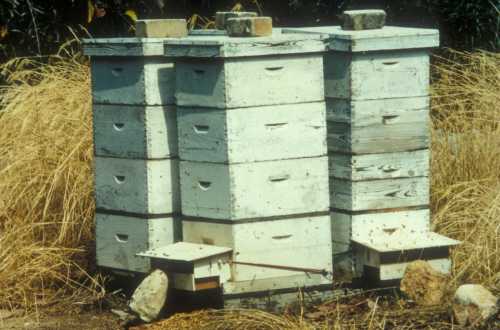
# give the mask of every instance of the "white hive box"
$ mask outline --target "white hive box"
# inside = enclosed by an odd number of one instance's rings
[[[178,194],[179,177],[178,160],[174,159],[155,160],[111,158],[107,157],[95,157],[95,179],[96,209],[111,210],[139,214],[174,214],[180,212],[180,202]]]
[[[95,156],[127,158],[154,159],[177,157],[177,127],[175,106],[143,106],[94,104],[93,111]]]
[[[275,289],[293,286],[290,282],[297,282],[310,285],[319,285],[332,282],[327,276],[332,270],[332,253],[330,223],[329,215],[320,216],[302,217],[264,221],[225,223],[221,222],[191,221],[188,216],[183,218],[183,226],[184,240],[196,243],[230,247],[233,251],[233,262],[230,282],[224,285],[224,293],[235,293],[265,290],[271,288]]]
[[[425,97],[398,98],[356,101],[341,99],[328,99],[327,104],[328,136],[329,150],[335,152],[352,153],[357,154],[394,152],[429,148],[429,98]]]
[[[281,105],[224,110],[205,108],[199,108],[181,107],[178,115],[179,139],[179,153],[182,160],[228,163],[237,163],[322,156],[326,155],[326,142],[325,107],[324,102]]]
[[[118,38],[106,39],[84,39],[84,54],[91,57],[92,94],[94,103],[107,104],[153,105],[175,104],[175,72],[172,60],[164,57],[163,52],[164,42],[172,39],[168,38]]]
[[[328,157],[315,157],[298,159],[236,164],[229,165],[225,164],[182,161],[180,178],[181,182],[182,208],[182,215],[206,218],[231,220],[277,216],[327,211],[330,205],[328,197]]]
[[[430,214],[429,209],[422,209],[408,210],[402,209],[389,212],[367,213],[357,214],[343,213],[339,211],[331,211],[332,238],[334,247],[334,254],[339,254],[352,251],[352,240],[364,240],[377,239],[377,237],[389,234],[407,233],[409,235],[420,233],[427,233],[430,229]]]
[[[179,58],[176,62],[176,95],[177,105],[192,107],[235,108],[281,104],[313,102],[324,100],[322,58],[321,52],[325,48],[320,36],[286,36],[275,32],[272,36],[255,38],[236,38],[224,36],[193,36],[185,39],[169,42],[165,45],[165,55]]]
[[[328,98],[345,98],[355,100],[424,96],[428,96],[429,74],[429,66],[428,49],[439,46],[439,34],[438,30],[396,27],[388,26],[378,29],[359,31],[344,31],[338,26],[324,26],[326,27],[298,28],[283,29],[283,33],[302,33],[323,34],[327,39],[329,52],[325,55],[325,93]]]
[[[136,256],[137,253],[151,248],[158,247],[173,243],[178,238],[176,234],[175,221],[172,217],[147,218],[141,218],[121,215],[96,213],[96,244],[97,266],[126,271],[146,273],[150,271],[151,267],[149,258],[140,257]]]
[[[411,262],[417,260],[427,260],[437,270],[444,273],[449,273],[451,270],[451,261],[449,258],[449,249],[460,242],[431,232],[410,234],[406,232],[403,233],[387,233],[369,238],[361,238],[353,239],[356,268],[356,272],[362,275],[368,280],[378,283],[386,281],[396,281],[402,278],[407,265]]]

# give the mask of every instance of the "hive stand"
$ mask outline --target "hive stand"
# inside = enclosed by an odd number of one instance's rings
[[[178,119],[183,241],[200,246],[200,253],[182,268],[172,255],[164,256],[158,248],[140,254],[151,258],[171,275],[174,288],[186,291],[199,291],[207,287],[220,289],[226,305],[250,306],[284,302],[283,296],[296,300],[299,288],[315,292],[316,296],[332,291],[332,245],[329,213],[328,166],[326,143],[326,124],[323,79],[322,56],[325,46],[320,36],[284,36],[277,32],[272,37],[252,38],[233,38],[225,36],[192,36],[165,44],[165,55],[176,60],[176,96]],[[207,246],[229,248],[231,277],[223,277],[225,259],[203,252]],[[196,271],[204,262],[221,269],[221,275],[200,277]],[[185,281],[186,272],[195,280]],[[167,247],[175,250],[182,249],[177,242],[177,247]]]
[[[95,164],[96,232],[97,265],[115,271],[146,273],[151,269],[150,259],[135,254],[154,247],[171,244],[180,239],[180,224],[175,217],[180,213],[177,135],[175,100],[175,75],[172,61],[163,56],[165,39],[155,38],[114,38],[110,39],[84,39],[84,54],[91,57],[91,65]]]
[[[324,58],[325,90],[327,109],[333,243],[335,268],[352,273],[357,277],[363,276],[366,284],[380,285],[391,284],[402,277],[407,263],[416,259],[428,259],[435,268],[445,272],[450,272],[449,247],[459,243],[429,231],[429,49],[439,45],[439,35],[437,30],[394,27],[387,26],[380,29],[356,31],[346,31],[336,26],[327,27],[283,29],[283,33],[304,33],[321,34],[325,36],[328,50]]]

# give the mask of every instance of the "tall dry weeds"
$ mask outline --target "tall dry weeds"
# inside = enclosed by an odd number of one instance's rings
[[[93,211],[91,105],[88,66],[76,60],[56,56],[43,63],[30,59],[16,59],[1,66],[2,75],[8,84],[1,89],[0,114],[0,306],[13,306],[30,307],[52,303],[84,289],[94,294],[98,284],[86,274],[92,260],[90,252],[93,238]]]
[[[455,284],[470,282],[483,284],[496,292],[500,292],[500,54],[483,52],[469,53],[449,51],[446,58],[438,58],[434,70],[437,79],[432,88],[432,110],[433,114],[432,147],[432,191],[433,225],[438,232],[463,241],[462,245],[455,249],[453,256],[453,271]]]

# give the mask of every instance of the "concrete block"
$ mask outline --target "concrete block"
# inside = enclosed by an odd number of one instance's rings
[[[380,29],[384,27],[386,18],[386,14],[384,10],[354,10],[350,11],[344,11],[342,15],[342,30],[361,30]]]
[[[187,23],[185,19],[148,19],[146,20],[138,20],[135,25],[136,31],[136,37],[147,38],[177,38],[186,37],[188,34]]]
[[[229,12],[216,12],[215,19],[215,23],[216,29],[221,30],[225,30],[226,28],[227,20],[231,18],[253,17],[254,17],[258,16],[257,12],[239,12],[231,11]]]
[[[226,27],[227,32],[230,37],[261,37],[268,36],[272,35],[273,30],[272,19],[271,17],[246,17],[242,18],[231,18],[227,20]]]

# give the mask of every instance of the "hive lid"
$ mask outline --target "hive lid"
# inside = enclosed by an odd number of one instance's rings
[[[280,29],[273,29],[273,35],[265,37],[231,37],[223,35],[192,35],[186,38],[165,41],[165,55],[170,57],[219,58],[240,57],[274,55],[296,54],[307,53],[316,53],[325,51],[326,47],[323,41],[325,36],[321,34],[282,34]]]
[[[130,38],[101,38],[83,39],[83,49],[84,55],[91,56],[162,56],[164,52],[164,44],[166,41],[176,39],[174,38],[144,38],[132,37]]]
[[[386,26],[380,29],[364,30],[354,31],[348,30],[344,30],[339,26],[323,26],[321,27],[287,28],[283,28],[283,34],[323,34],[327,40],[328,50],[353,52],[374,51],[404,49],[431,48],[439,46],[439,31],[434,29],[410,28],[404,27]]]
[[[438,234],[433,232],[422,232],[416,233],[399,232],[392,234],[384,233],[372,238],[353,238],[353,242],[380,253],[423,249],[454,246],[460,244],[460,242]]]
[[[161,259],[168,261],[175,261],[192,262],[229,253],[233,250],[230,248],[211,245],[189,243],[187,242],[176,242],[178,243],[171,244],[136,254],[140,256]]]

